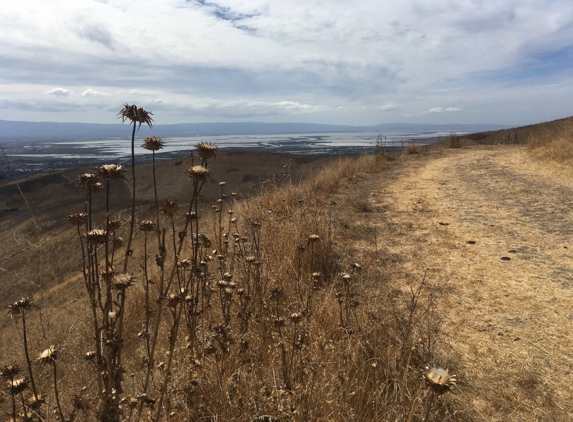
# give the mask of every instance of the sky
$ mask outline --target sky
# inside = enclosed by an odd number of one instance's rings
[[[573,0],[137,0],[20,0],[3,3],[0,12],[0,120],[117,123],[117,114],[126,102],[152,111],[155,124],[206,122],[304,122],[356,125],[387,123],[438,123],[524,125],[566,117],[573,114]]]

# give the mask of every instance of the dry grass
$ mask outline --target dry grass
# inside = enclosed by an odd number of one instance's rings
[[[451,419],[447,402],[432,400],[436,393],[426,389],[419,370],[434,358],[436,294],[421,277],[406,295],[390,295],[380,280],[381,268],[372,261],[362,265],[347,234],[340,228],[332,198],[337,192],[387,168],[389,157],[381,154],[342,160],[301,184],[266,182],[259,195],[239,202],[224,186],[203,186],[219,192],[213,206],[193,208],[200,222],[186,226],[183,211],[173,219],[159,218],[162,230],[159,242],[155,232],[138,232],[133,243],[133,258],[128,258],[129,270],[136,282],[127,289],[109,291],[109,282],[100,275],[106,260],[119,265],[120,254],[111,259],[111,249],[89,244],[70,229],[63,232],[80,260],[84,249],[84,269],[36,295],[35,308],[25,311],[26,327],[18,314],[4,328],[0,357],[3,364],[16,363],[25,368],[22,351],[25,346],[32,350],[32,358],[52,344],[58,349],[57,359],[44,366],[31,362],[31,373],[37,381],[35,393],[29,388],[20,394],[24,400],[34,395],[45,396],[46,406],[35,408],[6,400],[4,410],[8,415],[28,409],[45,419],[58,398],[58,411],[68,420],[166,420],[378,420],[421,420],[428,413]],[[106,194],[94,197],[93,227],[105,227]],[[155,207],[148,203],[137,210],[151,221],[140,227],[153,229]],[[191,195],[190,199],[178,198],[186,210],[199,196]],[[110,199],[110,219],[122,212]],[[354,205],[370,211],[369,204],[355,200]],[[125,236],[126,223],[116,234]],[[204,178],[187,183],[202,185]],[[111,181],[112,193],[118,181]]]

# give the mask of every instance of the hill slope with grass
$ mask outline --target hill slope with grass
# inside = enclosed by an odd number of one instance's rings
[[[138,227],[126,275],[122,270],[125,252],[116,240],[127,235],[130,191],[122,180],[110,180],[110,218],[122,225],[108,237],[84,227],[90,217],[93,229],[106,228],[106,190],[94,195],[90,216],[70,215],[68,226],[62,216],[82,212],[87,193],[73,186],[74,174],[63,172],[0,188],[5,205],[30,213],[17,187],[23,190],[37,223],[19,211],[7,211],[0,220],[9,241],[0,270],[8,312],[1,322],[0,370],[11,387],[2,392],[2,411],[10,417],[26,411],[33,419],[54,411],[66,420],[301,420],[565,421],[571,418],[570,358],[573,260],[570,243],[573,214],[571,164],[553,153],[555,136],[572,139],[560,121],[523,131],[538,140],[527,145],[492,145],[413,148],[400,155],[375,154],[338,160],[315,174],[323,159],[254,155],[219,155],[207,164],[213,181],[206,181],[196,163],[168,164],[157,172],[160,203],[170,194],[181,204],[163,203],[157,220],[151,168],[140,169]],[[34,300],[17,298],[33,294]]]

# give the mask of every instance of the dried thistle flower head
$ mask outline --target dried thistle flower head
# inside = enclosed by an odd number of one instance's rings
[[[170,200],[166,199],[161,203],[159,207],[160,209],[160,213],[169,217],[171,217],[175,216],[178,212],[180,207],[180,203],[178,201],[174,200]]]
[[[94,173],[87,173],[76,176],[76,185],[88,192],[96,193],[101,191],[103,188],[103,184],[102,184],[98,175]]]
[[[449,369],[445,369],[432,364],[432,366],[426,365],[423,371],[423,374],[429,388],[431,388],[436,394],[441,395],[449,391],[453,385],[454,386],[457,380],[457,376],[449,373]]]
[[[96,352],[94,351],[89,351],[85,353],[84,354],[83,356],[85,360],[89,361],[93,361],[96,357]]]
[[[171,294],[167,296],[166,306],[171,308],[175,308],[179,302],[180,302],[181,298],[179,295],[175,294]]]
[[[124,244],[124,242],[122,237],[118,237],[113,239],[113,245],[115,249],[121,248]]]
[[[28,388],[28,380],[24,377],[19,377],[21,378],[17,378],[11,379],[8,383],[8,387],[13,395],[18,395],[24,391]]]
[[[101,229],[95,229],[86,233],[85,236],[88,242],[92,244],[103,244],[106,242],[107,238],[106,231]]]
[[[10,364],[12,365],[7,365],[1,368],[0,369],[0,376],[1,376],[5,379],[10,380],[17,376],[21,371],[21,368],[16,364]]]
[[[290,316],[291,321],[296,324],[297,323],[302,319],[302,314],[297,312],[293,313]]]
[[[164,142],[162,138],[156,137],[147,137],[144,142],[141,146],[145,149],[151,151],[157,151],[163,148],[164,146]]]
[[[155,230],[155,226],[156,227],[154,222],[150,220],[141,220],[138,225],[138,229],[144,232],[151,232]]]
[[[45,364],[54,364],[59,355],[59,351],[56,347],[52,345],[41,353],[40,354],[36,360],[40,363]]]
[[[315,234],[310,234],[312,235],[308,236],[308,242],[311,243],[317,242],[320,238],[319,235]]]
[[[95,169],[101,179],[110,180],[124,179],[123,173],[125,172],[125,168],[123,166],[114,164],[108,164],[106,165],[99,166],[95,168]]]
[[[190,167],[187,171],[187,175],[192,179],[201,182],[207,181],[210,177],[210,173],[208,169],[202,166],[198,165]]]
[[[71,213],[66,216],[66,219],[69,224],[79,226],[86,223],[87,219],[87,214],[82,212],[78,213]]]
[[[16,315],[20,314],[24,311],[30,310],[33,302],[34,298],[30,296],[31,297],[23,297],[17,301],[12,303],[8,306],[9,311],[8,312],[11,316],[12,318]]]
[[[215,144],[207,142],[202,142],[198,144],[197,143],[196,147],[199,157],[205,160],[211,159],[216,157],[217,150],[217,146]]]
[[[119,220],[114,219],[110,219],[108,225],[109,223],[109,231],[112,232],[116,232],[121,226],[121,221]]]
[[[27,399],[27,404],[30,409],[35,410],[39,409],[42,405],[46,403],[45,401],[45,397],[41,395],[40,395],[35,396],[33,395]]]
[[[180,268],[182,268],[186,269],[191,267],[191,263],[189,259],[184,259],[177,262],[177,266]]]
[[[103,280],[108,282],[111,281],[115,274],[115,267],[113,266],[109,267],[107,267],[107,270],[102,270],[100,274]]]
[[[135,125],[139,124],[139,127],[144,123],[151,127],[153,119],[150,117],[153,113],[142,108],[138,108],[136,105],[132,105],[124,104],[124,108],[118,113],[117,117],[122,119],[122,123],[128,120]]]
[[[133,284],[135,280],[134,280],[133,276],[127,273],[123,273],[121,274],[117,274],[113,277],[111,286],[113,290],[124,291]]]

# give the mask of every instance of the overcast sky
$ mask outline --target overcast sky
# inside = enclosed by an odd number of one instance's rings
[[[156,124],[191,122],[246,121],[279,122],[309,122],[360,125],[397,122],[529,124],[573,115],[573,0],[563,0],[117,0],[16,0],[3,2],[0,11],[0,120],[15,120],[114,123],[124,102],[152,110]]]

